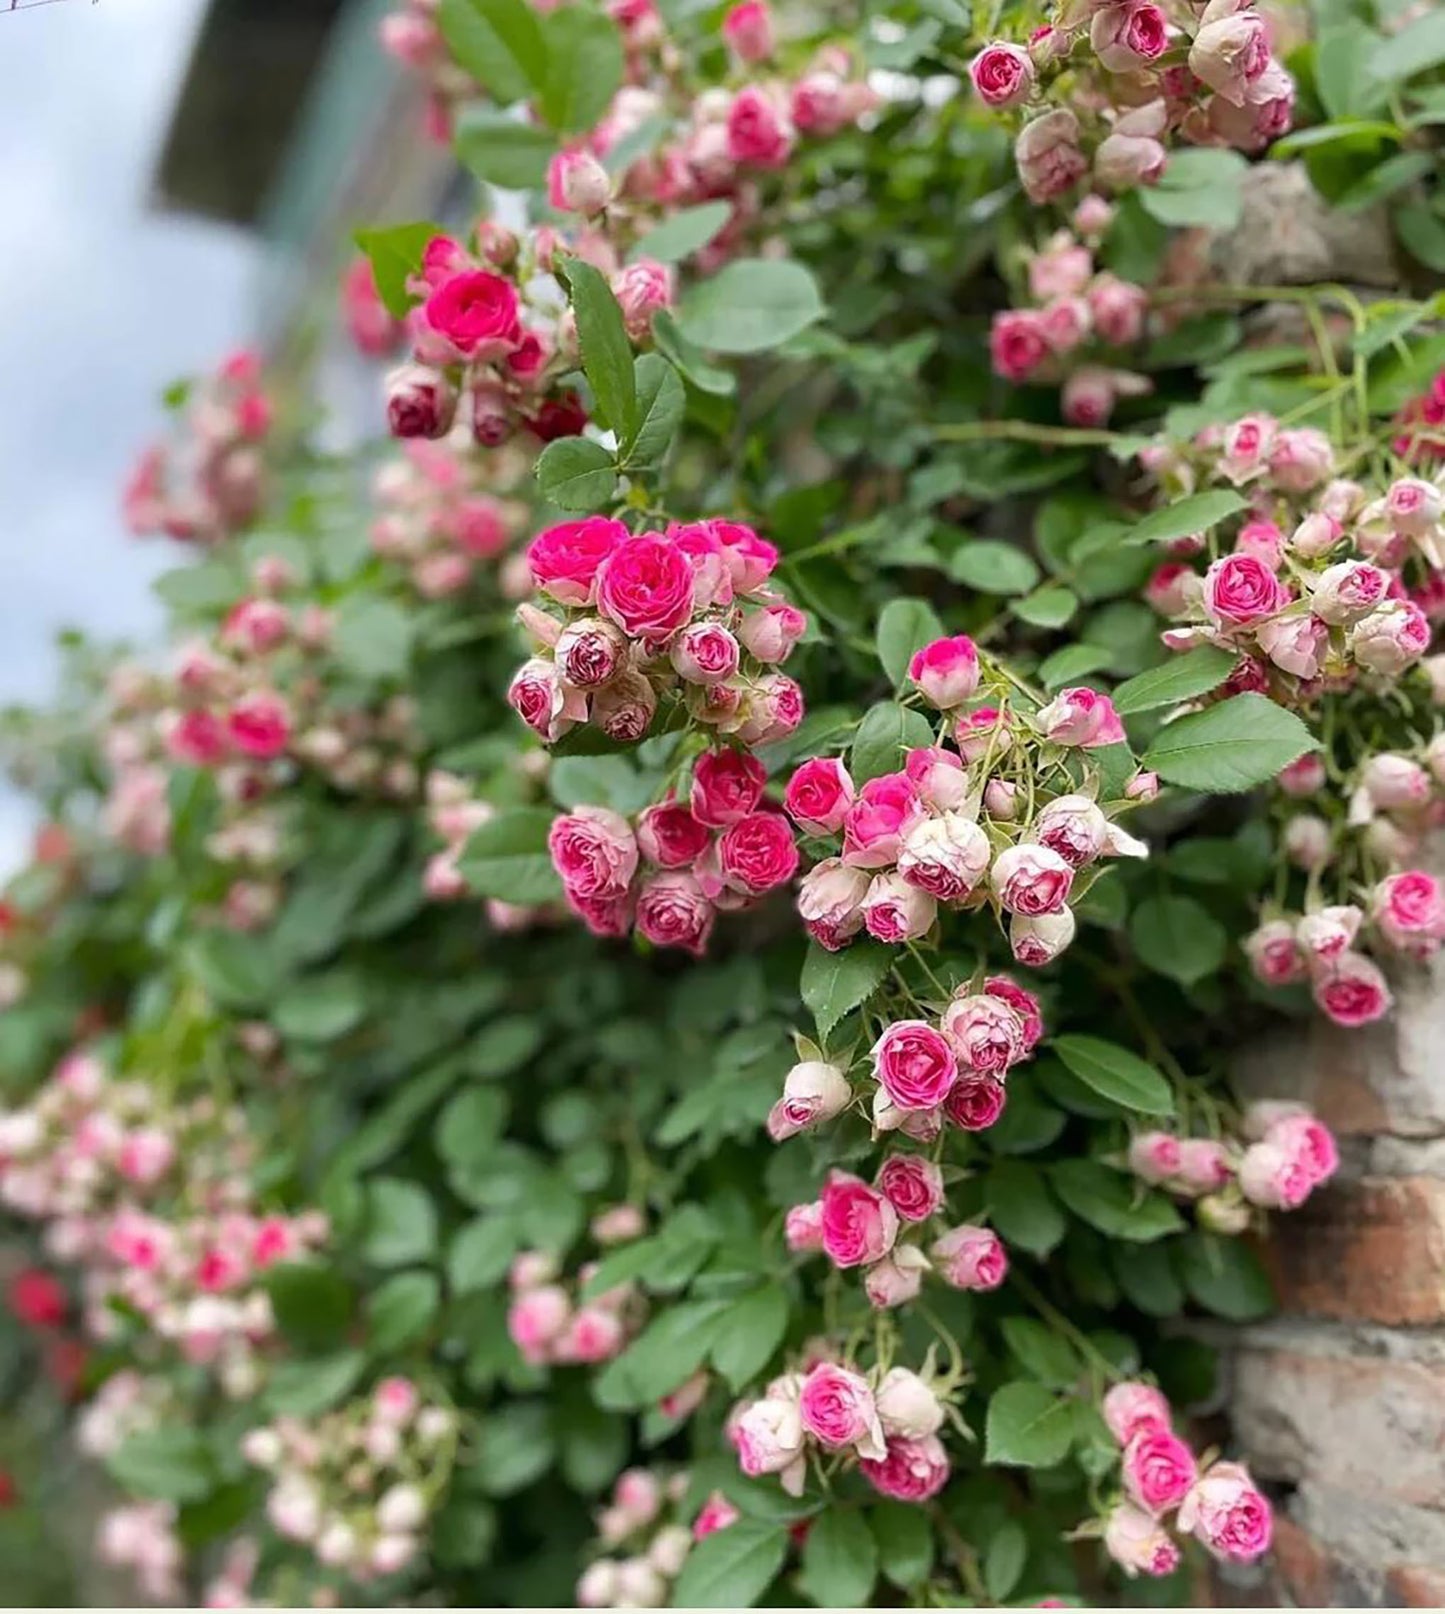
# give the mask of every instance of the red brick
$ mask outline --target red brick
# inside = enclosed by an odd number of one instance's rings
[[[1387,1598],[1390,1606],[1429,1608],[1445,1607],[1445,1567],[1411,1566],[1395,1566],[1387,1572],[1385,1581]]]
[[[1445,1322],[1445,1180],[1418,1176],[1399,1179],[1367,1178],[1355,1183],[1340,1182],[1315,1195],[1297,1212],[1275,1219],[1265,1253],[1275,1279],[1282,1311],[1347,1321],[1366,1321],[1389,1325],[1420,1326]]]
[[[1325,1547],[1307,1531],[1286,1516],[1276,1513],[1272,1555],[1272,1578],[1293,1605],[1305,1607],[1334,1607],[1333,1587],[1334,1571],[1333,1561]]]

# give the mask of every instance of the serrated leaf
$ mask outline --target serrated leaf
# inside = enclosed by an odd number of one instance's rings
[[[934,739],[933,729],[921,712],[892,702],[879,702],[867,711],[859,725],[850,749],[849,765],[852,778],[860,786],[873,778],[903,768],[906,750],[932,745]]]
[[[620,443],[626,441],[634,422],[636,407],[633,349],[626,332],[621,308],[605,277],[593,265],[581,259],[569,258],[561,267],[561,275],[567,282],[576,319],[582,363],[604,423],[614,431]]]
[[[540,90],[546,78],[547,53],[538,16],[525,0],[443,0],[437,12],[437,23],[456,63],[488,91],[500,106],[508,106]]]
[[[1202,904],[1189,897],[1162,892],[1140,902],[1129,918],[1129,935],[1142,965],[1188,986],[1216,972],[1224,962],[1228,941],[1227,931]]]
[[[1205,1309],[1236,1323],[1257,1320],[1273,1312],[1276,1300],[1271,1282],[1254,1249],[1239,1238],[1228,1238],[1196,1229],[1176,1245],[1180,1273],[1189,1296]]]
[[[616,489],[617,474],[614,454],[592,439],[571,435],[549,443],[537,461],[535,473],[540,490],[550,502],[567,511],[596,511],[609,503]]]
[[[909,662],[917,650],[944,636],[943,626],[931,604],[921,599],[908,598],[889,601],[880,614],[876,634],[877,651],[886,673],[895,686],[902,686],[907,679]]]
[[[782,1523],[743,1517],[724,1529],[715,1531],[693,1546],[671,1591],[670,1602],[676,1607],[750,1608],[755,1605],[781,1569],[789,1543],[788,1531]]]
[[[1070,1212],[1108,1236],[1145,1243],[1181,1230],[1185,1224],[1173,1204],[1161,1194],[1143,1188],[1135,1179],[1092,1160],[1076,1159],[1057,1162],[1049,1168],[1052,1185]]]
[[[860,1607],[868,1602],[878,1571],[878,1553],[874,1538],[857,1515],[834,1508],[821,1514],[813,1523],[804,1542],[802,1558],[802,1584],[808,1595],[819,1607]]]
[[[554,816],[549,810],[538,808],[520,808],[501,813],[473,832],[459,862],[460,871],[475,894],[525,906],[560,899],[563,890],[547,849],[547,839]]]
[[[542,15],[541,24],[547,52],[546,76],[539,99],[540,109],[552,128],[563,133],[579,134],[592,129],[603,116],[621,84],[626,66],[620,29],[608,14],[590,5],[573,4]]]
[[[1142,767],[1155,772],[1166,782],[1203,793],[1231,793],[1249,790],[1273,778],[1283,768],[1318,745],[1300,718],[1257,693],[1245,693],[1196,713],[1188,714],[1164,726],[1142,761]]]
[[[866,1001],[882,982],[893,962],[893,951],[885,944],[869,939],[855,942],[835,952],[828,951],[815,942],[810,942],[800,978],[800,992],[804,1003],[813,1015],[820,1034],[824,1039],[846,1015]]]
[[[1238,659],[1236,654],[1210,645],[1200,645],[1124,682],[1113,693],[1115,710],[1123,716],[1187,701],[1216,688],[1227,678]]]
[[[712,1362],[734,1391],[740,1390],[760,1374],[778,1348],[788,1324],[788,1309],[785,1291],[779,1285],[771,1285],[750,1292],[732,1306],[724,1320],[725,1326],[712,1352]]]
[[[353,233],[356,244],[370,261],[378,294],[390,314],[397,319],[403,318],[416,300],[406,289],[406,280],[419,269],[424,249],[431,239],[442,232],[439,226],[426,222],[415,222],[378,229],[360,229]]]
[[[686,403],[684,387],[673,365],[658,353],[646,353],[637,358],[635,369],[635,410],[632,428],[624,440],[622,462],[625,467],[648,467],[660,461],[669,449],[683,418]]]
[[[732,207],[727,201],[713,201],[678,210],[641,238],[628,254],[628,262],[646,259],[669,264],[679,262],[708,244],[728,222],[732,215]]]
[[[1149,1115],[1166,1116],[1174,1112],[1174,1097],[1168,1081],[1151,1065],[1120,1045],[1087,1035],[1071,1034],[1054,1038],[1050,1046],[1071,1072],[1096,1093],[1125,1108]]]
[[[676,325],[685,337],[706,351],[728,354],[747,354],[775,348],[822,317],[825,308],[811,272],[794,260],[739,259],[693,285],[676,312]]]
[[[1207,531],[1232,515],[1246,508],[1246,499],[1231,490],[1215,489],[1184,497],[1152,513],[1129,529],[1123,541],[1132,545],[1164,543]]]
[[[888,1579],[901,1588],[912,1588],[927,1578],[934,1561],[934,1542],[931,1524],[925,1512],[913,1505],[897,1502],[883,1502],[873,1509],[870,1520],[871,1528],[878,1547],[880,1569]]]
[[[490,109],[472,107],[462,111],[453,141],[459,160],[479,179],[506,189],[527,190],[540,188],[545,182],[549,162],[557,147],[556,137],[547,129]]]
[[[1075,1427],[1075,1409],[1073,1401],[1059,1398],[1042,1385],[1032,1381],[1019,1381],[1002,1386],[989,1400],[985,1431],[985,1462],[1010,1466],[1050,1467],[1062,1460],[1069,1450]]]
[[[984,593],[1000,595],[1024,595],[1038,583],[1040,574],[1038,565],[1026,551],[1012,544],[992,539],[968,540],[954,550],[948,562],[948,575],[969,587]]]
[[[991,1222],[1007,1245],[1020,1247],[1037,1256],[1044,1257],[1059,1244],[1067,1230],[1066,1218],[1050,1194],[1046,1180],[1038,1170],[1021,1162],[1001,1161],[994,1164],[984,1180],[984,1192]]]

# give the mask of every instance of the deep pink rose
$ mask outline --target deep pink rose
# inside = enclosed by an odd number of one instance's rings
[[[905,760],[905,774],[924,803],[942,812],[952,811],[960,808],[968,796],[969,782],[961,757],[956,753],[940,747],[920,747],[909,750]]]
[[[575,606],[591,603],[595,596],[597,572],[604,560],[630,535],[623,522],[595,516],[578,521],[562,523],[546,529],[534,538],[527,551],[527,559],[535,585],[559,603]]]
[[[731,105],[726,125],[728,155],[737,165],[769,169],[780,168],[786,164],[793,148],[794,134],[784,112],[766,91],[753,85],[738,92]]]
[[[1023,1057],[1030,1055],[1043,1034],[1043,1023],[1039,1001],[1036,995],[1003,974],[987,977],[982,988],[984,993],[1001,999],[1012,1007],[1020,1019],[1023,1039]]]
[[[639,816],[636,827],[636,837],[643,856],[658,867],[672,869],[689,867],[705,851],[710,841],[709,831],[685,805],[671,801],[650,806]]]
[[[994,1125],[1005,1108],[1006,1091],[1002,1082],[992,1075],[962,1072],[944,1102],[944,1112],[952,1123],[967,1131],[983,1131]]]
[[[882,775],[866,782],[844,817],[843,861],[853,866],[873,869],[885,867],[897,861],[903,837],[926,815],[916,789],[905,773]]]
[[[520,334],[519,302],[516,289],[510,281],[488,271],[474,270],[451,275],[428,297],[422,313],[426,324],[450,343],[463,357],[497,357],[514,346]]]
[[[700,823],[713,828],[725,827],[752,813],[761,799],[767,778],[763,765],[752,754],[730,747],[704,752],[695,762],[690,800],[692,812]]]
[[[880,1461],[862,1459],[858,1469],[879,1494],[891,1499],[918,1504],[928,1501],[942,1490],[949,1477],[949,1463],[944,1447],[936,1434],[918,1439],[908,1439],[894,1435],[887,1439],[885,1457]]]
[[[924,1020],[895,1021],[885,1029],[872,1050],[875,1077],[893,1105],[902,1110],[930,1110],[942,1103],[958,1078],[956,1057],[949,1043],[941,1033]]]
[[[832,1171],[821,1194],[821,1217],[823,1248],[836,1266],[846,1268],[873,1263],[883,1258],[893,1246],[898,1230],[898,1216],[890,1201],[860,1179],[844,1172]]]
[[[1023,1024],[1016,1010],[1003,999],[987,993],[958,996],[948,1005],[941,1022],[942,1033],[954,1051],[960,1071],[1002,1077],[1024,1054]]]
[[[685,554],[663,535],[651,533],[624,540],[604,559],[597,573],[597,601],[599,609],[631,636],[655,642],[666,641],[691,618],[693,607],[693,570]]]
[[[1049,359],[1050,351],[1041,315],[1035,310],[1007,310],[993,315],[990,337],[990,353],[993,371],[1005,380],[1017,383],[1027,381]]]
[[[1196,1464],[1189,1446],[1168,1430],[1149,1428],[1136,1431],[1123,1450],[1122,1474],[1125,1490],[1138,1506],[1156,1516],[1177,1505],[1190,1489],[1196,1479]]]
[[[1310,1113],[1296,1113],[1284,1117],[1272,1124],[1266,1132],[1265,1141],[1285,1149],[1310,1178],[1312,1188],[1320,1186],[1329,1180],[1338,1168],[1339,1160],[1337,1144],[1331,1130]]]
[[[1249,626],[1275,615],[1289,605],[1290,593],[1269,567],[1253,555],[1235,553],[1215,561],[1206,572],[1204,583],[1204,608],[1213,620],[1225,627]]]
[[[725,829],[718,842],[718,853],[723,873],[731,888],[751,896],[757,896],[789,881],[798,870],[799,856],[791,826],[781,813],[757,810],[733,822]]]
[[[1027,51],[1009,43],[995,42],[986,46],[970,63],[969,72],[975,91],[986,105],[995,110],[1016,105],[1027,99],[1033,87],[1035,76],[1033,63]]]
[[[1388,1012],[1393,1000],[1386,981],[1377,967],[1361,953],[1347,952],[1336,959],[1331,967],[1316,978],[1313,985],[1314,1000],[1328,1017],[1341,1026],[1355,1028],[1380,1019]]]
[[[944,1195],[941,1170],[937,1164],[918,1155],[890,1155],[883,1163],[876,1178],[876,1185],[904,1221],[917,1222],[926,1220],[942,1207]]]
[[[814,835],[832,835],[840,830],[855,794],[851,778],[841,759],[814,757],[802,764],[790,778],[784,797],[784,807],[801,830]]]
[[[226,726],[217,715],[202,707],[184,713],[166,734],[165,741],[168,753],[179,762],[195,767],[212,767],[227,755],[230,746]]]
[[[1391,946],[1423,959],[1436,951],[1445,935],[1445,894],[1438,879],[1424,870],[1407,870],[1387,877],[1374,888],[1370,900],[1371,915],[1381,934]]]
[[[801,1385],[799,1411],[804,1428],[826,1448],[836,1450],[855,1445],[871,1448],[873,1456],[882,1449],[882,1432],[872,1391],[861,1374],[832,1362],[820,1362],[809,1371]]]
[[[288,708],[281,696],[270,690],[255,690],[240,697],[231,707],[226,718],[227,733],[232,747],[248,756],[259,759],[271,759],[285,752],[291,737],[291,724]]]
[[[979,682],[978,654],[973,640],[965,634],[934,641],[918,650],[910,660],[908,677],[934,707],[945,710],[962,704],[974,694]]]
[[[700,1541],[717,1531],[730,1527],[741,1516],[739,1510],[721,1492],[714,1490],[707,1498],[692,1525],[692,1534],[694,1541]]]

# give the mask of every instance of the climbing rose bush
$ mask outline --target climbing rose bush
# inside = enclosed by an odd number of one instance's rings
[[[1336,1143],[1287,1068],[1274,1092],[1233,1092],[1233,1050],[1285,1018],[1343,1037],[1384,1016],[1445,940],[1445,896],[1430,860],[1445,784],[1445,486],[1440,436],[1445,361],[1430,302],[1230,280],[1245,201],[1299,149],[1322,199],[1389,194],[1401,245],[1429,266],[1429,56],[1384,16],[1357,25],[1390,105],[1351,106],[1297,17],[1246,4],[1004,6],[980,35],[961,6],[905,1],[855,20],[751,0],[710,13],[645,1],[407,0],[377,41],[425,89],[427,127],[485,187],[448,219],[359,229],[336,269],[337,317],[376,367],[375,441],[339,466],[248,351],[166,394],[173,422],[122,492],[128,526],[190,547],[160,582],[168,642],[121,655],[72,644],[55,708],[5,716],[6,757],[46,820],[0,907],[0,1200],[15,1253],[4,1282],[14,1393],[62,1424],[115,1490],[94,1550],[150,1601],[272,1606],[1043,1605],[1201,1600],[1208,1575],[1246,1576],[1270,1551],[1274,1505],[1220,1416],[1202,1319],[1248,1322],[1272,1305],[1258,1244],[1340,1169]],[[1412,119],[1386,180],[1349,130]],[[44,1495],[39,1449],[0,1476],[0,1506]]]

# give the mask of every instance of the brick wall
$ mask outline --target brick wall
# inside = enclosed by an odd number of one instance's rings
[[[1340,1137],[1343,1166],[1338,1179],[1297,1214],[1276,1218],[1268,1253],[1281,1301],[1277,1317],[1236,1333],[1230,1355],[1230,1393],[1235,1442],[1260,1478],[1271,1482],[1281,1500],[1276,1552],[1268,1565],[1221,1587],[1221,1601],[1293,1603],[1302,1606],[1445,1606],[1445,960],[1397,981],[1397,1013],[1387,1024],[1351,1034],[1318,1022],[1252,1048],[1237,1072],[1241,1098],[1291,1097],[1310,1102]]]

